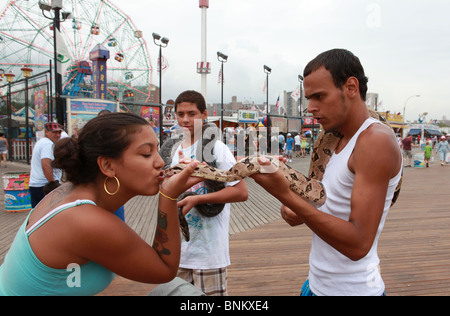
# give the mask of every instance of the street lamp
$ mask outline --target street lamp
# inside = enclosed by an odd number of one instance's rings
[[[423,141],[424,137],[424,126],[426,118],[426,117],[428,114],[428,112],[424,112],[421,114],[419,114],[419,122],[421,125],[421,136],[419,144],[422,144],[420,143],[425,141]]]
[[[264,71],[266,74],[266,97],[267,105],[266,103],[267,114],[269,114],[269,74],[271,74],[271,68],[265,65],[264,66]]]
[[[152,33],[153,40],[155,44],[155,45],[159,46],[159,86],[160,84],[159,91],[159,103],[161,104],[159,117],[160,135],[160,146],[162,146],[163,140],[163,116],[162,109],[163,111],[162,104],[163,106],[162,99],[162,50],[163,46],[164,48],[168,46],[169,39],[165,37],[160,38],[162,37],[160,35],[156,33]]]
[[[28,83],[28,79],[31,75],[31,73],[33,70],[25,65],[21,70],[25,79],[25,101],[26,121],[26,150],[27,164],[31,163],[30,162],[29,141],[29,102]]]
[[[271,74],[271,68],[266,65],[264,65],[264,71],[266,74],[266,110],[267,124],[266,128],[267,132],[267,150],[268,152],[272,152],[271,143],[271,122],[269,112],[270,112],[269,107],[269,74]]]
[[[223,97],[224,77],[224,63],[226,63],[228,58],[228,56],[220,52],[217,52],[217,56],[220,63],[221,61],[221,109],[220,128],[220,134],[218,135],[222,135],[223,129],[223,118],[224,106]]]
[[[39,7],[41,10],[44,17],[50,20],[53,20],[54,51],[55,73],[55,86],[56,116],[57,120],[59,124],[64,125],[64,102],[61,97],[62,93],[62,75],[58,71],[58,63],[57,40],[57,32],[60,31],[60,23],[71,17],[71,12],[61,12],[62,7],[62,0],[52,0],[50,5],[46,3],[39,1]],[[45,13],[53,10],[54,12],[53,18]],[[60,18],[60,12],[62,16],[62,21]]]
[[[11,70],[9,73],[5,74],[8,83],[12,83],[14,79],[15,76],[12,72]]]
[[[304,78],[302,75],[298,75],[299,84],[300,94],[299,108],[301,123],[300,129],[300,133],[302,134],[303,120],[302,116],[303,118],[302,99],[302,85]]]
[[[405,102],[403,110],[403,124],[405,124],[405,112],[406,106],[408,102],[411,98],[418,97],[420,97],[420,95],[413,95],[409,97],[408,98]]]

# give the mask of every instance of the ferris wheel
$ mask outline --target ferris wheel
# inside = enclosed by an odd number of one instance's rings
[[[92,86],[91,67],[92,63],[89,59],[89,53],[97,44],[101,44],[110,51],[110,58],[107,63],[108,71],[108,99],[137,102],[145,102],[149,100],[150,96],[152,76],[152,68],[147,46],[141,31],[137,28],[129,17],[109,0],[64,0],[62,11],[72,14],[59,26],[62,36],[71,56],[71,65],[63,76],[63,95],[86,97],[92,96]],[[6,74],[12,70],[18,80],[22,77],[20,69],[25,65],[33,69],[35,73],[50,69],[50,60],[54,60],[53,20],[46,18],[39,6],[39,2],[50,5],[51,0],[8,0],[6,6],[0,9],[0,67]]]

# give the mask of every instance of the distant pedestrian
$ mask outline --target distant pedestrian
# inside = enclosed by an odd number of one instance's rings
[[[8,140],[4,137],[4,133],[0,133],[0,149],[1,159],[3,160],[5,169],[7,166],[7,162],[8,144]],[[0,163],[1,165],[1,161]]]
[[[412,136],[411,135],[407,135],[402,141],[402,146],[404,162],[404,167],[411,167],[412,154],[413,140]]]
[[[439,152],[440,156],[441,164],[441,166],[444,166],[446,162],[446,158],[447,154],[450,150],[449,144],[445,136],[441,136],[440,141],[436,146],[436,152]]]
[[[300,135],[302,134],[296,134],[294,138],[295,144],[295,149],[294,149],[296,157],[300,157],[301,147],[301,137]]]
[[[285,142],[285,138],[283,134],[281,132],[278,136],[279,149],[280,153],[278,154],[282,155],[284,151]]]
[[[259,154],[260,153],[262,155],[266,155],[268,153],[267,144],[267,136],[265,135],[261,135],[261,133],[258,137]]]
[[[294,145],[295,143],[293,138],[292,137],[291,133],[288,133],[285,145],[285,151],[287,159],[288,159],[287,162],[292,162],[292,160]]]
[[[307,139],[305,135],[302,135],[301,140],[301,158],[306,157],[306,149],[308,145],[307,143]]]
[[[424,159],[427,169],[429,166],[429,164],[432,153],[432,146],[431,146],[429,141],[427,141],[424,150]]]

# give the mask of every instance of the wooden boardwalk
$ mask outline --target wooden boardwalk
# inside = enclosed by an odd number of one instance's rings
[[[450,295],[450,203],[447,197],[450,190],[450,166],[444,166],[434,163],[427,169],[405,168],[402,191],[399,200],[389,213],[384,230],[379,240],[379,253],[381,261],[381,271],[388,295]],[[247,183],[249,188],[249,201],[233,204],[230,222],[230,251],[232,263],[228,271],[228,289],[230,295],[246,296],[297,295],[302,284],[307,276],[309,267],[308,262],[312,232],[305,226],[292,228],[280,219],[279,211],[280,203],[249,179]],[[153,238],[156,203],[155,197],[137,197],[126,204],[126,222],[150,244]],[[0,264],[16,232],[25,217],[26,213],[7,213],[0,209]],[[145,295],[155,286],[131,281],[117,276],[113,283],[100,295]],[[292,165],[297,169],[304,172],[307,168],[307,160],[297,158]]]

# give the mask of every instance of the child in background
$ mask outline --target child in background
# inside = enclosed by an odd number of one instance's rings
[[[426,145],[424,151],[424,158],[427,169],[429,167],[429,163],[431,156],[432,152],[432,148],[428,140],[426,143]]]

